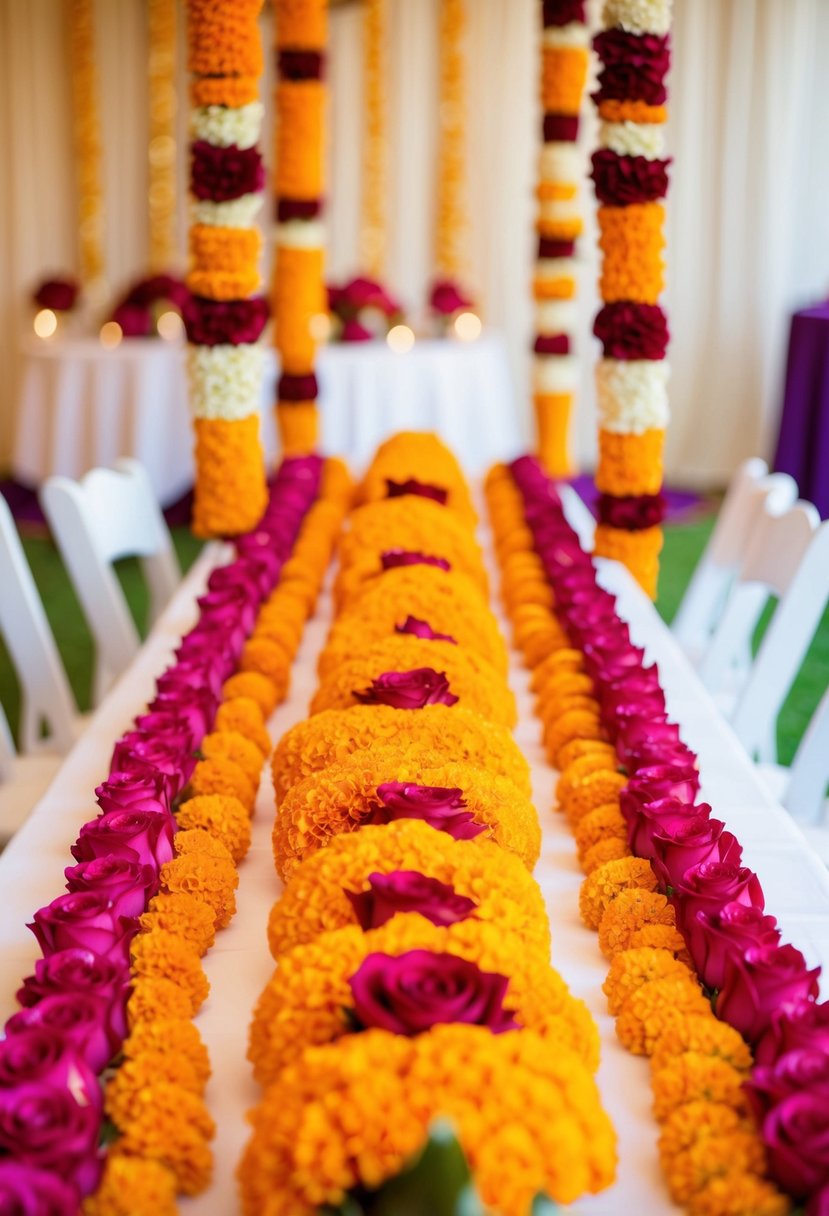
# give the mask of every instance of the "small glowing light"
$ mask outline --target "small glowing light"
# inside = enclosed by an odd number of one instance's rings
[[[411,328],[407,325],[399,324],[391,328],[388,333],[386,339],[389,348],[396,353],[406,353],[412,349],[415,343],[415,335]]]
[[[471,342],[476,340],[480,337],[482,330],[482,323],[479,317],[473,312],[466,311],[460,313],[454,320],[453,327],[455,335],[460,341]]]
[[[163,340],[171,342],[179,339],[183,331],[183,322],[181,317],[176,311],[166,311],[159,316],[157,322],[157,330],[158,334]]]
[[[309,321],[309,331],[311,336],[315,342],[324,343],[329,340],[331,331],[331,322],[328,313],[319,313],[312,316]]]
[[[101,327],[99,338],[102,346],[108,349],[113,349],[119,345],[123,336],[123,332],[121,327],[116,321],[108,321]]]
[[[52,310],[47,308],[38,311],[33,320],[33,326],[35,334],[42,339],[49,339],[56,333],[58,325],[58,319],[56,313]]]

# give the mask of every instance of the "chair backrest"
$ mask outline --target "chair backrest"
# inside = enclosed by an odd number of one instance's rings
[[[775,725],[781,707],[802,663],[829,599],[829,520],[820,525],[816,510],[810,506],[808,516],[804,504],[800,504],[785,515],[799,512],[802,518],[789,521],[783,515],[778,521],[780,558],[776,566],[768,554],[751,553],[746,563],[754,577],[765,577],[780,599],[734,711],[732,724],[747,750],[757,753],[761,760],[770,761],[776,758]]]
[[[672,624],[672,632],[691,657],[697,658],[703,653],[723,609],[728,593],[746,552],[754,525],[763,512],[778,514],[793,504],[797,496],[797,484],[786,474],[769,474],[766,462],[756,456],[740,465],[731,480],[710,538],[700,559]]]
[[[0,785],[11,777],[15,759],[16,751],[11,733],[5,713],[0,704]]]
[[[63,666],[9,508],[5,500],[0,497],[0,630],[16,671],[21,690],[20,750],[26,752],[46,749],[65,753],[74,743],[74,720],[77,710]],[[4,716],[4,739],[0,739],[0,753],[6,740],[11,745],[11,736]],[[44,723],[49,733],[43,737]]]
[[[96,643],[95,703],[133,658],[140,645],[139,636],[112,563],[127,555],[140,558],[150,594],[150,623],[155,621],[178,584],[180,571],[169,532],[144,467],[134,460],[122,459],[111,469],[94,469],[78,483],[62,476],[48,479],[41,492],[42,505]]]
[[[827,688],[801,741],[792,763],[787,784],[782,801],[793,817],[801,823],[814,825],[820,823],[824,815],[826,790],[829,783],[829,688]]]

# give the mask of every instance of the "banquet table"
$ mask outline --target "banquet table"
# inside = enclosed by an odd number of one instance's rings
[[[132,456],[146,466],[157,497],[164,507],[178,500],[193,484],[192,438],[188,411],[183,344],[155,339],[125,339],[114,349],[106,349],[94,338],[59,338],[51,341],[31,339],[24,344],[24,368],[15,424],[11,475],[25,486],[37,487],[55,473],[77,479],[92,468],[111,464],[119,457]],[[358,468],[366,462],[380,441],[398,430],[416,427],[436,431],[453,449],[465,452],[469,471],[479,474],[495,461],[516,455],[522,443],[504,340],[498,332],[485,332],[477,341],[465,343],[451,339],[417,341],[411,352],[395,353],[382,341],[333,345],[321,349],[318,364],[323,453],[341,455]],[[268,347],[261,403],[261,433],[267,461],[275,460],[278,446],[273,407],[277,369],[273,351]]]
[[[700,754],[702,794],[744,843],[746,862],[758,871],[766,893],[767,908],[779,918],[785,936],[803,950],[810,964],[829,963],[829,875],[792,821],[772,797],[651,604],[625,570],[614,562],[600,561],[600,582],[617,595],[620,614],[629,621],[633,638],[658,663],[671,714],[682,724],[685,738]],[[526,673],[513,653],[510,682],[518,700],[519,720],[516,736],[531,763],[534,796],[545,834],[536,876],[546,897],[552,932],[552,960],[574,993],[586,1001],[600,1029],[603,1056],[598,1079],[604,1103],[618,1131],[620,1164],[617,1183],[603,1195],[582,1199],[570,1209],[585,1216],[616,1216],[625,1211],[661,1216],[677,1212],[662,1181],[656,1150],[657,1127],[652,1117],[648,1061],[627,1053],[617,1041],[601,987],[608,970],[594,934],[580,923],[577,898],[582,879],[568,827],[552,810],[556,775],[545,760]],[[30,973],[38,951],[25,926],[35,909],[59,894],[70,845],[82,823],[94,813],[93,788],[106,774],[112,744],[151,695],[155,678],[170,659],[178,636],[193,624],[196,600],[213,565],[224,557],[221,546],[209,546],[191,570],[131,667],[108,695],[40,803],[0,859],[0,1015],[5,1019],[14,1009],[13,995],[20,978]],[[238,1212],[233,1173],[248,1132],[244,1117],[258,1097],[245,1056],[248,1024],[254,1003],[273,970],[266,939],[267,914],[280,889],[273,868],[270,838],[274,812],[272,786],[266,769],[257,801],[252,849],[240,868],[237,915],[204,959],[212,992],[196,1021],[209,1050],[213,1069],[206,1100],[217,1123],[215,1179],[205,1195],[180,1202],[182,1211],[203,1216]],[[295,664],[291,694],[268,723],[273,739],[304,716],[316,682],[316,658],[330,624],[331,604],[327,589],[307,629]]]
[[[774,465],[774,470],[792,475],[798,485],[800,496],[814,503],[823,518],[829,517],[829,478],[826,471],[829,466],[829,302],[824,302],[798,312],[792,317],[788,350],[784,395]]]

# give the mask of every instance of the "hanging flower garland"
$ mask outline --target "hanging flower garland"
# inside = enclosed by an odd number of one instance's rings
[[[275,95],[276,234],[272,289],[272,311],[274,318],[274,340],[282,370],[277,388],[277,418],[282,448],[287,455],[315,451],[319,436],[315,355],[326,307],[324,280],[324,232],[322,220],[324,177],[324,111],[327,97],[323,80],[328,30],[327,0],[275,0],[275,37],[278,76]]]
[[[149,269],[155,272],[169,271],[176,261],[175,215],[176,211],[176,141],[175,137],[176,95],[175,81],[177,20],[175,0],[149,0],[148,13],[149,138],[148,153],[149,170],[148,193],[149,221]]]
[[[198,536],[232,535],[254,528],[267,503],[264,459],[259,434],[259,416],[264,354],[258,342],[268,315],[264,298],[252,295],[261,283],[257,267],[262,241],[253,219],[262,202],[264,171],[257,143],[264,109],[256,96],[263,63],[257,20],[263,0],[232,0],[220,5],[208,0],[188,0],[189,69],[193,75],[191,188],[193,204],[187,284],[193,296],[185,312],[191,404],[196,434],[196,475],[193,529]]]
[[[361,211],[359,246],[361,270],[371,279],[382,280],[384,268],[387,230],[387,96],[385,72],[386,58],[385,50],[388,10],[387,0],[363,0],[363,45],[364,123],[362,158]]]
[[[599,285],[603,306],[596,317],[594,331],[604,349],[596,370],[599,423],[599,460],[595,478],[599,496],[595,552],[624,562],[650,596],[656,595],[664,500],[661,494],[664,438],[669,415],[667,387],[669,369],[665,358],[669,337],[667,316],[658,301],[664,287],[664,200],[668,187],[668,161],[664,156],[662,126],[667,118],[665,78],[670,64],[671,1],[606,0],[603,29],[594,44],[602,64],[596,101],[601,121],[598,151],[593,156],[592,176],[597,197],[602,261]]]
[[[569,430],[578,376],[577,364],[570,347],[576,324],[576,244],[584,225],[578,193],[583,170],[577,146],[580,113],[589,64],[588,39],[583,0],[542,0],[543,23],[541,96],[543,119],[538,188],[538,249],[534,288],[536,302],[533,383],[538,452],[550,474],[559,478],[573,472],[569,446]]]
[[[466,69],[464,45],[467,25],[467,0],[441,0],[439,15],[439,124],[435,250],[436,280],[431,290],[430,307],[438,317],[447,317],[472,303],[460,286],[468,271],[468,206],[466,172]],[[445,306],[448,299],[452,307]]]
[[[79,254],[81,283],[94,303],[101,303],[105,292],[104,250],[104,216],[101,160],[102,154],[100,118],[95,50],[94,0],[69,0],[67,32],[72,89],[74,155],[76,165]]]

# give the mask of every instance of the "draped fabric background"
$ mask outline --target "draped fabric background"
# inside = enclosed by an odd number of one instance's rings
[[[675,46],[669,138],[675,160],[669,204],[668,242],[673,418],[668,444],[668,475],[676,484],[722,484],[741,458],[773,445],[789,312],[829,291],[829,162],[821,135],[829,128],[829,4],[824,0],[675,0]],[[20,332],[30,324],[27,294],[42,274],[75,268],[71,143],[63,6],[58,0],[0,0],[0,340],[0,466],[9,458]],[[532,200],[538,133],[537,0],[468,0],[470,248],[475,288],[486,321],[506,334],[513,366],[517,405],[529,435],[528,344],[531,331]],[[436,71],[437,0],[391,0],[389,60],[390,169],[388,282],[418,320],[431,273],[437,108]],[[106,190],[106,252],[111,288],[118,291],[146,269],[146,7],[142,0],[97,0]],[[360,13],[355,2],[332,15],[330,273],[335,278],[356,271],[360,113]],[[591,318],[595,309],[594,206],[589,184],[583,194],[589,224],[583,247],[581,355],[585,364],[576,449],[587,468],[593,453]],[[180,249],[185,249],[185,154],[187,99],[183,66],[180,95]],[[592,113],[582,131],[586,149],[595,131]]]

